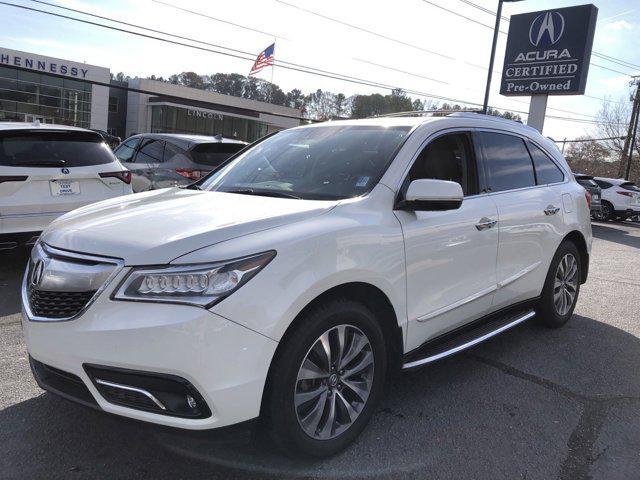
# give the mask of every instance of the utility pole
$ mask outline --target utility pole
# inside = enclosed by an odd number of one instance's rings
[[[640,116],[640,76],[634,76],[631,85],[635,85],[636,89],[633,100],[633,104],[631,116],[628,128],[627,136],[624,143],[619,172],[620,177],[628,179],[631,167],[633,149],[637,132],[638,117]]]

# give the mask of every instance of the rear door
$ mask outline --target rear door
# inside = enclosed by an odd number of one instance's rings
[[[497,268],[497,288],[492,309],[496,310],[539,295],[545,279],[549,263],[563,235],[563,204],[561,183],[549,187],[551,180],[564,181],[563,174],[544,152],[523,138],[505,132],[491,131],[477,131],[476,138],[481,147],[486,180],[486,188],[498,209],[498,232],[499,238]],[[536,181],[536,172],[529,148],[533,151],[539,163],[540,181]]]
[[[146,186],[145,190],[160,188],[156,185],[160,178],[159,169],[161,170],[164,157],[165,142],[154,138],[144,138],[137,151],[134,162],[138,170],[140,176],[144,177],[144,180],[141,179],[141,187]]]
[[[55,216],[87,204],[125,193],[123,187],[124,183],[116,178],[101,178],[100,173],[112,172],[122,170],[112,153],[99,134],[94,132],[40,128],[29,130],[6,130],[0,133],[0,216],[3,221],[3,228],[8,228],[22,217]]]

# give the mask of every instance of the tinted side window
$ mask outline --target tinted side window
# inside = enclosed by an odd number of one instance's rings
[[[605,181],[594,179],[594,180],[601,189],[605,189],[609,188],[613,186],[611,183]]]
[[[564,175],[557,165],[539,148],[530,142],[527,142],[535,168],[537,181],[538,185],[542,185],[562,182],[564,179]]]
[[[177,155],[181,156],[181,158],[188,157],[187,152],[179,147],[167,142],[165,145],[163,161],[167,162],[172,160]]]
[[[131,162],[136,148],[140,141],[140,137],[132,138],[127,140],[117,148],[114,152],[115,156],[122,162]]]
[[[152,139],[149,139],[144,142],[138,153],[136,158],[136,162],[147,163],[158,163],[163,161],[164,147],[164,142]]]
[[[502,191],[533,186],[536,184],[532,162],[524,142],[521,138],[506,134],[487,132],[478,132],[478,137],[483,145],[488,186],[492,192]]]
[[[475,160],[472,152],[471,143],[466,133],[444,135],[432,141],[422,150],[409,172],[409,180],[426,179],[437,179],[458,182],[462,187],[465,196],[476,194],[477,190]]]

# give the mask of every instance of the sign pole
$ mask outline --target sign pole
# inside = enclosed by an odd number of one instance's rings
[[[543,129],[545,119],[548,95],[532,95],[531,97],[528,117],[527,124],[528,125],[536,129],[541,133]]]
[[[503,0],[498,0],[498,6],[496,16],[490,59],[488,72],[484,99],[482,113],[487,115],[488,108],[488,104],[490,92],[490,88],[494,64],[494,60],[501,17]]]

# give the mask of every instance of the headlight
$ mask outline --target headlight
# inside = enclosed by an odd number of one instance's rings
[[[123,281],[112,298],[119,300],[183,303],[201,306],[207,308],[231,294],[254,276],[276,256],[275,250],[222,263],[158,267],[146,267],[134,268]]]

